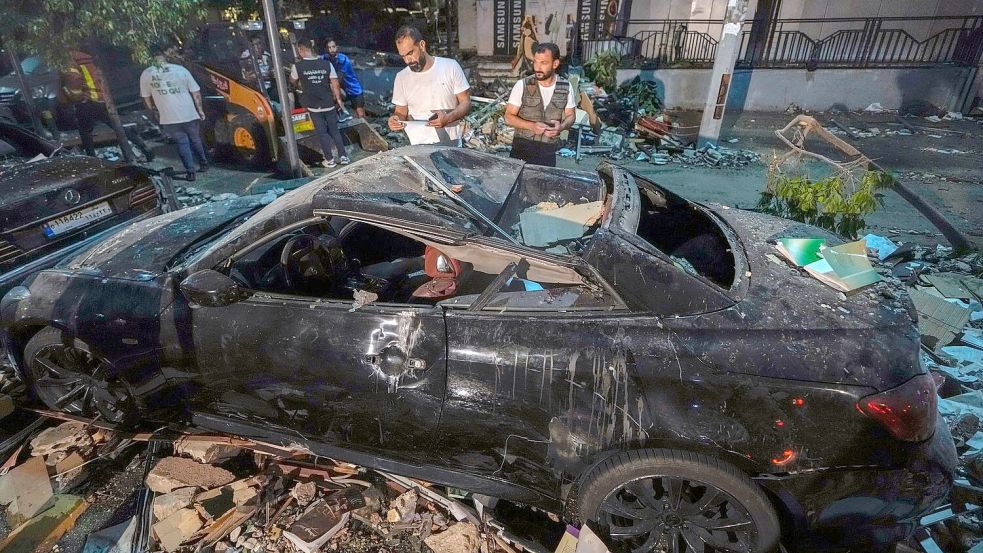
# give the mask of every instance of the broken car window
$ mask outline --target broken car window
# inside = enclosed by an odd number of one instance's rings
[[[554,253],[564,255],[578,252],[601,220],[605,190],[603,183],[595,176],[588,177],[571,171],[527,165],[523,169],[516,187],[503,207],[499,222],[500,226],[510,232],[524,245]]]

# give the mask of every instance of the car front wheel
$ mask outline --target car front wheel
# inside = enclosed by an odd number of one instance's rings
[[[80,340],[66,336],[57,328],[47,327],[33,336],[25,346],[24,355],[25,373],[35,394],[48,408],[85,417],[97,418],[118,424],[132,423],[136,413],[132,396],[126,383],[114,377],[114,372],[110,363],[96,356],[88,345]]]
[[[767,553],[777,550],[780,537],[780,524],[774,508],[763,492],[742,472],[732,465],[704,455],[668,449],[653,449],[628,452],[613,456],[592,469],[582,482],[578,503],[581,519],[593,521],[610,539],[612,551],[689,553],[720,552]]]

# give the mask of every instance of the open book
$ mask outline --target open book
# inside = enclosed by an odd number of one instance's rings
[[[850,292],[880,281],[880,276],[870,263],[866,253],[866,244],[865,240],[861,240],[829,248],[824,247],[820,251],[823,258],[804,267],[811,275],[833,288],[843,292]]]
[[[867,258],[865,239],[827,248],[823,239],[780,239],[776,247],[780,254],[797,266],[802,267],[811,275],[825,284],[844,293],[859,289],[879,281],[880,277]]]

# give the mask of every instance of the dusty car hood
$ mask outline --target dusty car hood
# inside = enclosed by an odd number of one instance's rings
[[[150,280],[163,273],[174,258],[188,249],[207,242],[209,238],[219,232],[225,231],[235,219],[254,211],[261,206],[258,197],[254,196],[204,204],[169,213],[128,226],[78,255],[62,263],[58,268],[80,271],[105,277],[141,280]]]

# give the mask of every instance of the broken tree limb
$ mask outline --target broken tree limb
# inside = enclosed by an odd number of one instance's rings
[[[804,144],[806,136],[812,132],[848,156],[856,158],[846,163],[864,165],[866,169],[890,174],[850,144],[829,132],[811,116],[799,115],[783,128],[775,131],[775,135],[792,150],[789,153],[813,158],[839,168],[842,164],[820,154],[806,150]],[[950,243],[956,252],[976,251],[976,248],[966,235],[954,227],[941,212],[936,209],[915,192],[897,179],[892,177],[892,188],[904,199],[935,226]],[[785,134],[794,129],[798,133],[796,141],[791,140]]]

